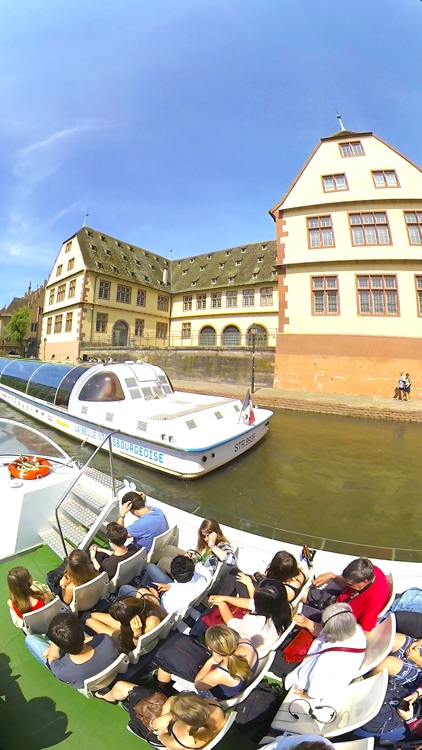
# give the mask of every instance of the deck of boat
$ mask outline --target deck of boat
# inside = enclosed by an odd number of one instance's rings
[[[8,570],[15,565],[23,565],[29,569],[35,580],[43,581],[45,573],[59,564],[60,560],[49,548],[42,547],[37,550],[0,563],[0,627],[3,645],[0,655],[0,690],[1,750],[15,750],[20,747],[29,750],[41,750],[45,748],[66,746],[66,750],[91,750],[95,748],[116,748],[124,746],[128,750],[140,750],[150,748],[149,744],[131,735],[126,729],[128,714],[119,706],[111,706],[94,699],[87,699],[75,690],[58,680],[45,668],[34,660],[26,649],[22,632],[13,626],[6,603],[8,596],[6,578]],[[240,734],[234,727],[218,746],[222,750],[251,750],[257,746],[244,734]]]

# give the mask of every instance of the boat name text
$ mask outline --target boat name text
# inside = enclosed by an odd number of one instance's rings
[[[252,434],[241,440],[237,443],[236,443],[234,447],[234,451],[235,453],[241,450],[251,444],[255,439],[255,433],[252,433]]]

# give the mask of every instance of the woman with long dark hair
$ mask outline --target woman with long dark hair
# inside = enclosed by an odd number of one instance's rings
[[[92,612],[86,623],[94,632],[107,634],[117,639],[120,652],[128,653],[136,647],[139,637],[151,631],[165,618],[166,614],[157,601],[151,597],[143,595],[139,598],[135,597],[123,598],[115,601],[111,606],[108,613],[100,612]]]
[[[248,598],[215,595],[209,596],[209,603],[217,605],[223,620],[227,625],[238,632],[242,638],[249,638],[258,651],[264,650],[273,645],[291,623],[291,609],[287,599],[287,594],[284,585],[278,581],[271,579],[265,578],[258,581],[252,597]],[[242,618],[234,617],[229,605],[249,610]],[[190,633],[199,634],[194,629]]]
[[[300,568],[296,559],[292,554],[285,550],[281,550],[275,554],[267,568],[265,573],[256,573],[252,575],[245,574],[236,567],[230,569],[218,583],[218,593],[222,595],[237,595],[241,597],[253,596],[253,590],[259,580],[265,578],[269,578],[278,581],[286,587],[287,598],[289,602],[296,598],[302,589],[307,579],[305,574]]]

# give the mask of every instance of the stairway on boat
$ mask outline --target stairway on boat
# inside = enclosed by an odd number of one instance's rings
[[[124,486],[123,482],[115,480],[113,489],[113,481],[111,476],[97,469],[87,467],[61,504],[57,513],[66,548],[66,557],[74,548],[88,549],[89,545],[99,533],[101,538],[108,522],[116,520],[118,503],[116,495]],[[54,516],[49,519],[50,526],[39,534],[43,541],[61,558],[65,558],[65,552],[59,530],[58,519]]]

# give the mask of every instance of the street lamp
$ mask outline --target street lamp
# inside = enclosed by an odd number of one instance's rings
[[[251,381],[251,394],[255,393],[254,392],[255,382],[255,352],[256,336],[258,332],[258,327],[256,324],[252,324],[249,329],[249,333],[252,340],[252,358]]]

